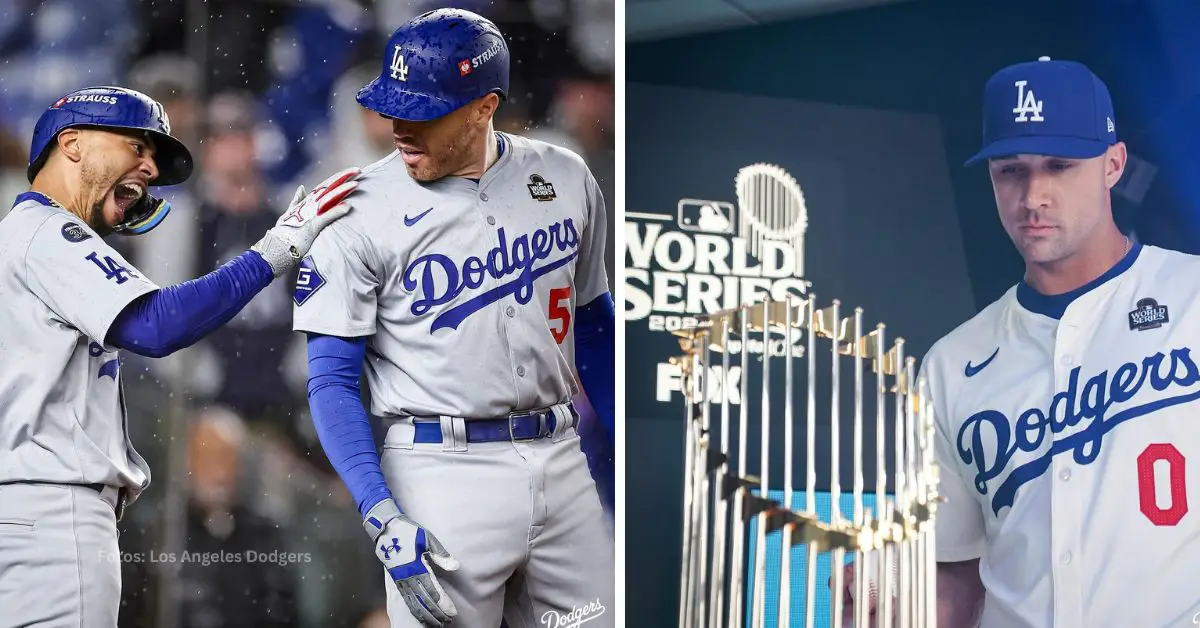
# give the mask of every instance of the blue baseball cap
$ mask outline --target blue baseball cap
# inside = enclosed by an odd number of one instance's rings
[[[1082,64],[1074,61],[1053,61],[1048,57],[1040,57],[1038,61],[1021,63],[1005,67],[993,75],[985,85],[983,113],[983,148],[965,163],[969,165],[992,158],[1022,154],[1032,154],[1077,159],[1095,158],[1117,142],[1112,101],[1107,87],[1092,71]]]

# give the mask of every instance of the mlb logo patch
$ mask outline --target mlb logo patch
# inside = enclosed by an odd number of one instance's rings
[[[304,258],[299,266],[293,298],[296,305],[301,306],[327,282],[317,269],[314,260],[310,256]]]
[[[1138,301],[1134,310],[1129,313],[1129,325],[1131,330],[1144,331],[1158,328],[1169,322],[1168,309],[1165,305],[1159,305],[1154,298],[1143,298]]]

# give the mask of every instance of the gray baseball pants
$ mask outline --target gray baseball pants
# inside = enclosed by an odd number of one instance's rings
[[[115,511],[116,489],[108,489],[102,493],[90,487],[78,485],[13,483],[0,485],[0,626],[51,628],[114,628],[117,624],[121,590],[120,559]]]
[[[382,459],[384,476],[401,509],[440,540],[461,566],[457,572],[444,572],[434,566],[434,573],[456,606],[459,615],[451,625],[472,628],[499,628],[502,616],[511,628],[557,628],[587,623],[588,628],[615,627],[614,542],[570,414],[561,415],[552,435],[534,440],[464,443],[465,428],[461,418],[443,418],[441,444],[414,443],[413,418],[389,422]],[[384,571],[389,616],[392,628],[418,628],[421,624],[412,615]]]

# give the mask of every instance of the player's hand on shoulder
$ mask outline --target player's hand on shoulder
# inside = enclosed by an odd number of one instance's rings
[[[307,194],[302,184],[298,187],[292,200],[277,222],[252,249],[258,252],[267,261],[276,277],[283,275],[302,259],[308,252],[320,231],[349,212],[353,205],[346,200],[358,187],[357,177],[361,174],[360,168],[348,168],[332,175]]]
[[[375,543],[375,552],[396,584],[401,595],[413,616],[427,626],[443,626],[457,617],[457,609],[433,573],[431,563],[444,570],[457,571],[459,564],[432,534],[401,512],[393,500],[388,499],[379,502],[369,510],[363,524]]]

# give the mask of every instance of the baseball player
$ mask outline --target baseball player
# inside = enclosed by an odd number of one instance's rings
[[[35,125],[27,173],[32,189],[19,195],[0,225],[0,458],[0,626],[115,627],[122,586],[116,524],[127,504],[134,502],[151,481],[147,464],[131,445],[121,382],[119,350],[158,358],[190,345],[232,318],[259,291],[299,262],[320,230],[350,210],[343,199],[355,189],[357,169],[339,173],[306,196],[300,188],[286,212],[253,248],[212,273],[181,285],[159,288],[102,239],[110,234],[133,235],[149,232],[167,216],[171,205],[147,193],[150,185],[174,185],[188,180],[194,165],[188,149],[172,135],[163,106],[141,93],[118,87],[94,87],[70,93],[50,106]]]
[[[1130,626],[1160,627],[1196,625],[1200,604],[1194,584],[1200,552],[1200,514],[1188,505],[1200,482],[1200,430],[1196,430],[1200,374],[1193,348],[1200,348],[1200,296],[1200,258],[1130,241],[1114,224],[1109,194],[1126,167],[1126,147],[1117,138],[1112,102],[1105,84],[1082,64],[1045,58],[1010,66],[993,75],[984,89],[983,149],[967,163],[986,162],[1002,224],[1026,263],[1024,279],[984,310],[937,342],[923,360],[936,416],[936,451],[943,497],[936,524],[939,626],[1027,627]]]
[[[294,328],[309,336],[309,396],[316,429],[328,457],[355,498],[368,536],[385,568],[388,613],[393,627],[454,625],[494,628],[505,618],[510,626],[613,626],[614,546],[576,431],[575,369],[601,420],[612,434],[615,314],[604,268],[605,205],[596,182],[580,156],[561,148],[494,130],[492,117],[509,87],[509,52],[503,36],[492,22],[468,11],[444,9],[420,15],[390,35],[379,76],[358,92],[358,103],[392,121],[396,151],[363,170],[355,212],[323,233],[301,265],[295,292]],[[372,414],[382,417],[387,433],[378,456],[358,383],[365,371]]]

